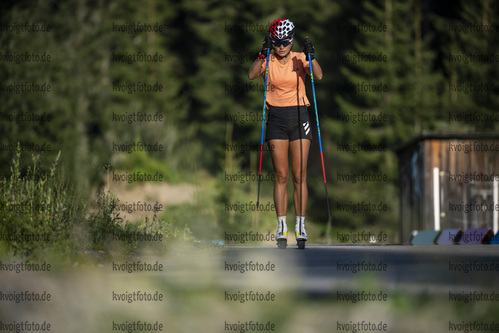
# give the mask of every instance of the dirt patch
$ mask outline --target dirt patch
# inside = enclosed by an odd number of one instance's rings
[[[196,194],[198,190],[197,186],[188,183],[174,184],[163,183],[157,184],[153,183],[135,184],[131,186],[123,182],[116,181],[104,186],[104,192],[109,191],[120,200],[118,209],[121,213],[121,216],[131,221],[137,221],[146,216],[153,217],[152,207],[156,205],[163,208],[159,213],[163,212],[170,206],[188,203],[194,204],[196,200]]]

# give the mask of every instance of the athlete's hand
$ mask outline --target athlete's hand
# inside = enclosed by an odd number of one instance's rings
[[[267,51],[272,48],[273,42],[272,44],[272,39],[268,34],[265,38],[262,46],[261,55],[266,58],[267,54]]]
[[[308,59],[308,55],[310,55],[310,60],[313,60],[314,58],[314,53],[315,49],[312,43],[308,38],[307,36],[305,39],[303,52],[304,52],[307,57],[307,61]]]

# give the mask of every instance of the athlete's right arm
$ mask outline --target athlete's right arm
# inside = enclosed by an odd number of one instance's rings
[[[265,61],[268,50],[272,48],[273,43],[271,38],[268,34],[264,40],[264,41],[262,45],[262,49],[258,57],[251,66],[248,73],[248,77],[251,81],[252,80],[263,74],[262,65]]]
[[[263,73],[262,69],[262,65],[265,61],[265,59],[263,59],[257,58],[253,63],[250,68],[248,72],[248,77],[251,81],[252,80],[258,77]]]

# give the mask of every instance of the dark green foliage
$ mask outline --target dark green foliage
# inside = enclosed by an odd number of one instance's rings
[[[349,229],[361,228],[367,225],[395,233],[398,216],[397,160],[390,152],[344,152],[338,145],[360,143],[390,147],[427,130],[497,130],[497,121],[450,121],[450,115],[467,115],[472,112],[490,116],[497,112],[499,93],[456,93],[452,87],[461,84],[496,84],[499,67],[496,61],[457,62],[450,56],[470,53],[497,56],[498,34],[489,32],[456,32],[452,25],[497,25],[498,2],[487,0],[472,2],[433,2],[425,0],[395,1],[312,1],[305,4],[296,0],[286,2],[254,0],[248,2],[218,1],[89,1],[27,1],[2,3],[1,24],[27,22],[52,25],[49,33],[0,33],[1,55],[26,52],[51,55],[51,62],[20,63],[0,61],[0,84],[27,82],[51,85],[51,91],[46,93],[1,93],[0,114],[6,115],[30,114],[47,117],[42,121],[0,121],[0,175],[8,179],[16,142],[51,146],[39,154],[36,164],[40,174],[50,174],[50,166],[60,150],[66,183],[52,186],[53,190],[63,191],[71,188],[85,201],[103,185],[105,164],[115,170],[163,170],[167,182],[193,181],[199,175],[208,175],[211,197],[205,200],[215,206],[210,209],[200,203],[176,208],[166,214],[192,227],[202,216],[202,231],[208,224],[215,235],[226,229],[242,230],[259,225],[257,215],[228,213],[224,204],[256,200],[256,184],[226,182],[224,173],[257,172],[258,148],[260,140],[263,79],[248,81],[247,72],[259,51],[269,23],[278,18],[290,18],[297,28],[293,51],[301,51],[306,35],[314,43],[316,58],[324,70],[324,78],[315,85],[334,226]],[[316,132],[309,160],[309,221],[325,223],[327,214]],[[110,214],[113,200],[102,204],[101,217],[95,217],[89,229],[96,231],[92,244],[97,247],[122,222]],[[138,142],[162,143],[162,151],[133,154],[113,150],[113,143]],[[114,90],[113,85],[137,81],[162,84],[162,93],[129,93]],[[388,212],[351,212],[339,210],[337,205],[362,202],[389,203]],[[163,26],[162,33],[117,32],[113,26],[138,22]],[[135,113],[162,114],[163,122],[128,123],[114,120],[113,116]],[[162,62],[116,62],[115,55],[137,52],[163,55]],[[338,180],[338,172],[344,174],[386,174],[387,182],[347,182]],[[387,85],[383,93],[364,92],[352,93],[351,85],[364,82]],[[387,116],[387,121],[378,122],[343,120],[359,112]],[[345,61],[345,55],[363,54],[386,56],[386,61]],[[355,25],[387,26],[384,32],[356,31]],[[253,144],[251,150],[227,152],[226,144]],[[272,200],[272,183],[262,183],[262,200]],[[263,160],[264,175],[272,172],[271,156],[265,152]],[[69,222],[80,211],[77,204],[72,211],[57,212]],[[21,155],[18,165],[30,165],[30,151]],[[25,187],[35,174],[24,173]],[[308,97],[312,100],[311,84],[307,78]],[[272,213],[260,218],[273,219]],[[197,209],[207,214],[192,213]],[[312,104],[309,109],[315,120]]]

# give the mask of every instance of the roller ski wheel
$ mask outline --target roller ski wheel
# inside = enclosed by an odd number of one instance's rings
[[[277,241],[277,245],[279,249],[286,249],[287,247],[287,239],[278,239]]]
[[[306,240],[297,240],[297,243],[298,249],[305,249],[305,246]]]

